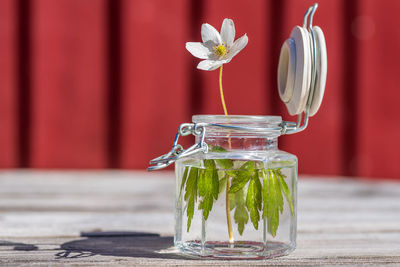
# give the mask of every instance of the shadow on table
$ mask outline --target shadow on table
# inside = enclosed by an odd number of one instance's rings
[[[97,255],[110,256],[133,257],[158,258],[179,259],[187,259],[187,258],[177,253],[173,248],[173,237],[163,237],[153,233],[131,232],[88,232],[86,233],[81,233],[81,237],[87,237],[87,239],[83,239],[67,242],[61,245],[62,252],[56,253],[56,259],[67,258],[78,258],[89,257]]]
[[[13,247],[13,250],[20,251],[29,251],[38,250],[38,247],[34,245],[30,244],[21,243],[6,241],[0,240],[0,247]]]

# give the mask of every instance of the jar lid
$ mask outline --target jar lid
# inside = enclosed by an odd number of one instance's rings
[[[290,115],[298,115],[304,112],[309,116],[315,115],[321,104],[325,88],[327,72],[327,55],[324,35],[321,29],[317,26],[312,27],[312,17],[318,5],[314,5],[307,10],[304,20],[303,26],[295,26],[292,31],[290,36],[282,45],[278,67],[278,89],[281,100],[284,102]],[[305,23],[310,13],[310,20],[307,28]]]

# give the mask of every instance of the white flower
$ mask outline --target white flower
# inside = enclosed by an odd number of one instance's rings
[[[225,18],[221,27],[221,34],[212,26],[206,23],[201,26],[201,34],[203,43],[197,42],[186,42],[186,49],[194,56],[204,60],[199,63],[197,67],[199,69],[211,71],[217,69],[222,65],[231,61],[233,57],[241,51],[248,43],[248,36],[245,34],[234,42],[235,34],[235,29],[233,20]]]

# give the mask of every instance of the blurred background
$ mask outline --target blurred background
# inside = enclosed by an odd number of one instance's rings
[[[0,168],[87,169],[119,168],[128,169],[145,169],[150,159],[169,151],[178,126],[184,122],[190,122],[192,114],[223,114],[218,92],[218,71],[208,72],[195,69],[198,61],[185,50],[185,41],[201,41],[200,32],[201,24],[207,22],[219,29],[224,18],[231,18],[235,22],[237,37],[247,33],[249,40],[247,47],[224,68],[224,90],[229,114],[282,115],[285,120],[292,120],[278,96],[276,76],[280,47],[295,25],[301,25],[304,11],[316,1],[300,0],[269,1],[265,0],[239,1],[235,0],[203,1],[171,0],[0,0]],[[299,174],[339,175],[384,178],[400,178],[400,124],[398,119],[400,94],[398,86],[400,79],[400,0],[321,0],[313,22],[324,30],[328,52],[328,77],[324,100],[320,111],[312,118],[306,131],[295,135],[280,137],[280,148],[299,156]]]

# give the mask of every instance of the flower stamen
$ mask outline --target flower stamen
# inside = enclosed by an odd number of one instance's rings
[[[221,44],[217,46],[214,46],[213,49],[215,50],[214,53],[216,55],[220,58],[224,57],[227,53],[227,50],[225,46]]]

